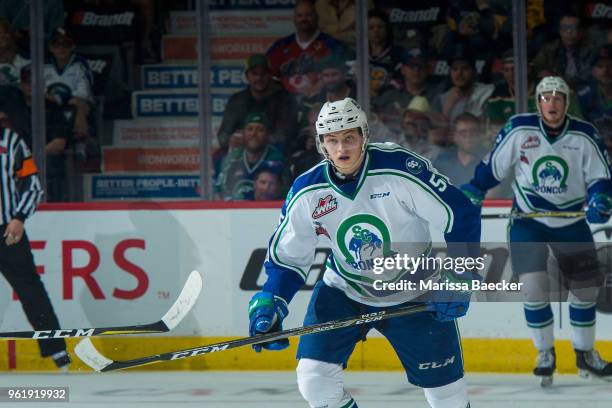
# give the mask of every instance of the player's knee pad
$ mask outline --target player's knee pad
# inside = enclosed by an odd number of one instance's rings
[[[538,271],[534,272],[524,273],[520,275],[519,280],[522,284],[521,291],[523,298],[526,303],[530,303],[549,302],[549,277],[547,271]]]
[[[344,390],[343,371],[343,367],[338,364],[334,364],[306,358],[300,359],[296,370],[299,390],[301,394],[311,407],[320,407],[339,408],[344,406],[351,400],[351,396]]]
[[[462,378],[454,382],[440,387],[430,388],[424,388],[424,392],[427,400],[432,408],[465,408],[469,407],[469,402],[467,392],[467,387],[464,378]]]

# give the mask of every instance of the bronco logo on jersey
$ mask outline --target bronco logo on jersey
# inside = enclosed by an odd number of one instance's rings
[[[359,270],[374,270],[374,258],[386,257],[391,256],[391,239],[389,230],[381,219],[369,214],[359,214],[351,217],[342,222],[338,229],[337,236],[337,243],[339,248],[345,259],[346,263]]]
[[[525,141],[521,144],[521,148],[524,149],[535,148],[540,146],[540,140],[538,136],[536,135],[529,135]]]
[[[534,164],[532,170],[533,186],[535,191],[539,193],[552,194],[561,194],[567,192],[567,188],[566,181],[568,177],[569,169],[568,164],[562,158],[555,156],[545,156],[538,159]]]
[[[323,198],[320,198],[317,206],[312,214],[312,218],[317,219],[327,214],[328,214],[337,209],[337,199],[330,194]]]

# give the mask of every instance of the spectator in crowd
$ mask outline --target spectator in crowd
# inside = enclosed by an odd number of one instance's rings
[[[301,106],[303,113],[300,117],[304,119],[299,127],[304,128],[309,127],[309,123],[302,123],[307,119],[308,113],[314,104],[319,104],[341,100],[347,97],[356,98],[356,89],[352,82],[349,82],[347,77],[348,67],[345,60],[341,56],[331,55],[321,59],[318,65],[319,72],[319,80],[322,86],[321,92],[309,98],[304,98]]]
[[[14,34],[17,45],[20,50],[29,50],[30,12],[29,14],[30,1],[16,0],[2,0],[0,3],[0,19],[10,22],[10,31]],[[64,7],[63,0],[46,0],[42,2],[43,12],[43,22],[44,26],[45,40],[49,39],[57,29],[64,26]]]
[[[513,50],[507,50],[502,56],[502,68],[503,82],[496,85],[493,93],[487,102],[486,107],[486,114],[489,125],[494,125],[498,126],[496,130],[492,129],[495,135],[508,119],[515,114],[515,102],[514,67]],[[530,63],[528,66],[528,85],[527,89],[528,95],[528,111],[533,112],[537,111],[534,95],[535,84],[533,78],[533,67]],[[582,118],[581,110],[577,102],[576,94],[573,91],[570,96],[570,103],[567,113],[578,118]]]
[[[556,74],[562,76],[574,90],[578,86],[588,80],[591,74],[592,51],[584,44],[583,28],[579,16],[566,14],[560,18],[558,30],[559,38],[543,46],[534,59],[533,63],[536,74],[539,78],[550,75]]]
[[[402,57],[401,72],[403,79],[402,86],[398,89],[393,89],[389,90],[378,97],[372,100],[372,110],[379,115],[381,120],[385,123],[387,127],[393,131],[399,131],[401,128],[401,123],[403,112],[415,96],[422,96],[426,98],[431,105],[439,94],[441,90],[439,85],[428,81],[428,58],[424,55],[420,49],[414,48],[405,51]]]
[[[291,183],[301,174],[313,167],[324,158],[323,157],[316,148],[316,138],[317,134],[315,125],[317,117],[324,103],[315,103],[308,112],[307,117],[308,126],[304,130],[303,135],[299,138],[298,150],[292,154],[288,165],[291,176]]]
[[[612,44],[600,47],[596,54],[592,69],[592,81],[578,91],[578,97],[581,109],[587,121],[593,123],[601,133],[605,132],[610,125],[612,118]]]
[[[264,167],[255,174],[254,181],[254,201],[263,201],[278,200],[282,198],[281,193],[282,192],[281,188],[282,186],[281,175],[277,169],[272,169]]]
[[[244,146],[233,150],[223,159],[220,172],[217,178],[217,192],[220,198],[226,200],[254,200],[254,178],[257,171],[264,167],[274,169],[280,173],[285,171],[283,163],[285,158],[282,152],[270,144],[270,135],[268,129],[269,125],[266,116],[261,113],[250,113],[244,121]],[[283,177],[283,180],[288,180],[288,177]]]
[[[452,183],[456,185],[462,185],[470,181],[476,167],[486,152],[489,146],[485,142],[484,132],[481,124],[481,120],[473,114],[465,112],[457,116],[453,122],[451,133],[451,139],[454,145],[442,151],[439,155],[433,162],[435,168],[442,174],[448,175]]]
[[[429,103],[425,97],[421,96],[415,96],[403,113],[402,125],[403,137],[398,143],[402,146],[432,161],[437,157],[440,152],[440,147],[430,141],[430,135],[435,119],[433,118],[434,114],[431,110]]]
[[[271,65],[273,75],[280,79],[286,90],[299,96],[311,97],[321,90],[322,85],[318,79],[317,65],[322,58],[332,54],[338,55],[346,55],[346,49],[339,41],[319,30],[318,17],[314,4],[309,0],[297,0],[294,11],[294,21],[296,32],[275,42],[266,53]]]
[[[45,109],[46,133],[46,144],[45,148],[47,176],[47,201],[66,201],[65,190],[66,177],[65,170],[65,151],[70,132],[69,127],[62,110],[58,105],[47,100]],[[32,138],[31,119],[32,109],[31,70],[29,65],[21,69],[21,77],[20,88],[10,87],[2,87],[0,93],[0,115],[4,120],[6,126],[22,136],[28,147],[32,149]]]
[[[355,30],[355,0],[316,0],[315,6],[317,14],[319,17],[319,26],[322,32],[327,34],[349,47],[354,48],[356,43]]]
[[[370,76],[370,98],[376,97],[388,90],[401,86],[401,68],[403,49],[398,46],[393,44],[393,30],[387,14],[381,10],[371,10],[368,16],[369,62]]]
[[[446,22],[446,12],[448,8],[449,0],[406,1],[390,0],[376,0],[375,3],[377,8],[381,9],[392,17],[394,37],[396,44],[404,48],[418,48],[425,51],[430,55],[435,54],[437,50],[441,49],[448,30]]]
[[[268,121],[270,141],[280,149],[285,149],[286,144],[291,144],[297,132],[298,119],[297,106],[294,97],[281,86],[277,81],[273,80],[269,64],[265,54],[253,54],[247,60],[245,73],[248,84],[247,88],[231,95],[227,103],[218,135],[219,144],[222,150],[226,151],[243,146],[243,137],[242,126],[245,117],[252,113],[264,113]]]
[[[484,115],[484,105],[493,92],[495,87],[491,84],[485,84],[477,81],[477,73],[474,60],[468,54],[464,53],[455,55],[449,62],[450,70],[449,69],[452,86],[448,91],[438,96],[433,107],[441,113],[451,124],[457,116],[464,112],[468,112],[480,118]]]
[[[23,67],[29,64],[30,61],[24,58],[17,53],[17,48],[12,34],[9,30],[10,24],[6,21],[0,19],[0,86],[12,86],[19,87],[20,79],[20,72]]]
[[[442,54],[446,56],[452,56],[458,46],[467,49],[482,59],[490,61],[500,46],[504,49],[511,44],[512,37],[510,29],[502,30],[503,24],[511,10],[498,7],[494,10],[490,5],[490,0],[460,0],[450,2],[447,12],[448,35],[445,40]]]
[[[94,102],[92,89],[93,81],[93,75],[86,60],[75,53],[75,43],[60,27],[52,36],[49,45],[51,56],[51,63],[44,66],[44,76],[47,98],[67,110],[74,110],[74,120],[73,135],[75,142],[79,143],[90,136],[89,113]]]

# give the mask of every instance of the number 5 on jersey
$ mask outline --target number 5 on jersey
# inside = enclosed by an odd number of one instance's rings
[[[429,181],[430,184],[434,187],[440,192],[444,192],[446,189],[448,185],[448,179],[444,176],[440,174],[433,172],[432,171]]]

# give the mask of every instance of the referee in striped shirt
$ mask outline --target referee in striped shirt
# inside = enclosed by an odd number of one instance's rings
[[[6,128],[0,127],[0,237],[0,270],[19,298],[26,316],[35,330],[60,329],[59,323],[45,288],[36,270],[28,238],[24,228],[25,219],[34,213],[43,193],[34,160],[25,142],[14,132]],[[71,362],[66,350],[66,342],[62,339],[39,340],[41,357],[51,357],[59,369],[66,369]]]

